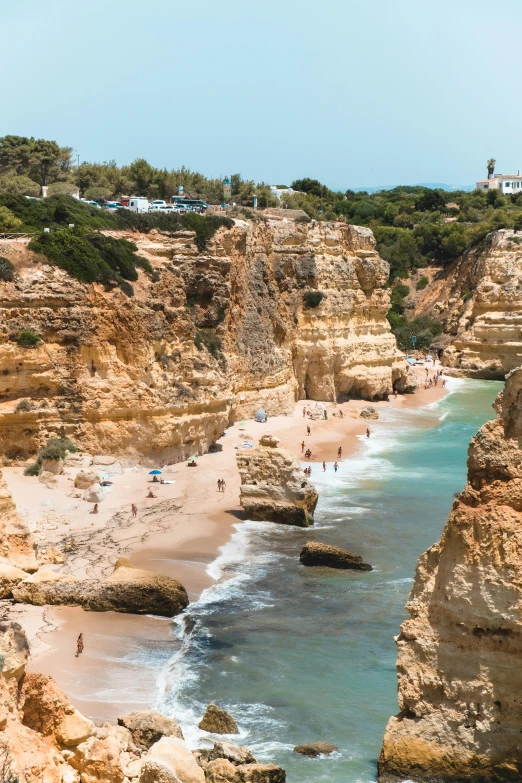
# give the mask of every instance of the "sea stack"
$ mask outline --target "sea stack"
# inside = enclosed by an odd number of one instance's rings
[[[468,484],[456,500],[440,541],[420,557],[408,604],[409,618],[403,623],[398,638],[398,685],[400,713],[389,720],[379,761],[379,780],[384,782],[403,780],[472,783],[522,780],[522,715],[520,704],[522,689],[522,524],[522,368],[508,374],[505,387],[495,403],[498,418],[485,424],[472,440],[468,454]]]
[[[278,447],[279,440],[271,435],[266,435],[261,438],[258,447],[237,451],[237,463],[241,479],[241,491],[240,502],[249,519],[307,527],[313,524],[313,514],[319,497],[315,488],[308,480],[299,462],[287,451]]]

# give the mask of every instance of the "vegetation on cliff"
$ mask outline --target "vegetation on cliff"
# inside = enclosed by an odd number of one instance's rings
[[[65,270],[77,280],[88,283],[97,282],[119,285],[128,296],[133,296],[133,288],[127,281],[136,281],[138,277],[137,266],[151,273],[153,269],[146,260],[135,253],[136,247],[133,243],[125,239],[115,239],[99,233],[90,233],[82,229],[71,229],[67,228],[48,233],[44,232],[33,239],[28,246],[32,251],[43,255],[53,264]]]

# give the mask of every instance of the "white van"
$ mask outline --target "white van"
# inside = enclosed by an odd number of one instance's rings
[[[149,211],[149,203],[146,197],[131,197],[129,201],[128,210],[140,213]]]

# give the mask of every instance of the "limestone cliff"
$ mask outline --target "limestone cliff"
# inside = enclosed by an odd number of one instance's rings
[[[507,373],[522,364],[522,233],[511,230],[502,230],[489,234],[483,242],[466,253],[446,270],[427,270],[432,283],[420,295],[414,294],[408,299],[415,309],[409,315],[428,314],[443,321],[445,334],[439,345],[444,346],[443,363],[457,374],[480,378],[503,379]],[[418,276],[426,272],[419,270]]]
[[[470,444],[468,465],[468,484],[456,500],[440,541],[420,557],[408,605],[409,619],[404,622],[397,640],[398,656],[399,715],[389,720],[379,763],[380,781],[405,780],[479,783],[521,780],[522,776],[521,712],[522,676],[520,662],[522,651],[522,368],[508,375],[504,391],[497,397],[497,418],[484,425]]]
[[[298,398],[329,400],[348,394],[377,400],[390,392],[395,381],[404,390],[405,368],[385,317],[389,299],[384,287],[389,267],[376,253],[372,231],[340,223],[304,223],[272,218],[237,222],[231,230],[221,229],[200,253],[191,232],[172,234],[120,234],[132,239],[155,268],[152,276],[140,272],[133,299],[101,285],[84,285],[29,252],[22,243],[0,241],[0,254],[14,262],[16,275],[13,282],[0,282],[0,454],[11,456],[31,454],[50,436],[64,432],[91,453],[116,452],[158,460],[176,460],[207,449],[232,420],[251,415],[261,404],[271,415],[289,411]],[[17,346],[16,337],[22,329],[34,330],[43,338],[34,350]],[[319,290],[323,296],[318,307],[306,307],[304,293]]]

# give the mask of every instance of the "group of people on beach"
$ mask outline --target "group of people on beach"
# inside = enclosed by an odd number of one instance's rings
[[[224,479],[218,479],[217,483],[218,489],[219,492],[223,492],[224,494],[226,487],[226,483]]]
[[[426,368],[426,375],[425,382],[424,386],[425,390],[433,386],[437,387],[439,380],[443,381],[442,382],[442,388],[445,388],[446,384],[446,379],[442,378],[443,373],[441,369],[436,371],[434,376],[429,376],[429,370],[430,369]]]

